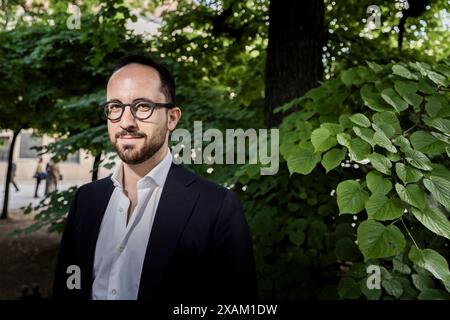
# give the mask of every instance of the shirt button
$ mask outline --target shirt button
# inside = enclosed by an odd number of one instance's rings
[[[123,212],[123,208],[119,208],[119,212],[122,213]]]
[[[124,248],[125,247],[121,246],[119,248],[119,252],[122,252]]]
[[[112,289],[111,293],[114,295],[116,295],[117,291],[114,289]]]

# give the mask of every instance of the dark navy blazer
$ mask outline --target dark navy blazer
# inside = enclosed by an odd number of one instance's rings
[[[172,164],[165,183],[157,209],[143,264],[138,296],[138,300],[201,301],[245,300],[256,298],[256,279],[253,252],[249,230],[239,201],[234,192],[204,179],[180,165]],[[54,282],[54,298],[90,299],[93,281],[93,267],[96,244],[103,216],[114,188],[112,180],[109,177],[83,185],[77,190],[69,212],[59,251]],[[78,265],[81,271],[81,288],[68,290],[66,282],[71,274],[66,272],[69,265]]]

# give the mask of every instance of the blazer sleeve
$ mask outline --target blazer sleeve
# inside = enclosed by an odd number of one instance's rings
[[[53,286],[53,297],[57,299],[72,298],[76,297],[79,290],[74,289],[70,291],[67,287],[67,280],[70,275],[67,272],[68,266],[73,265],[79,266],[79,260],[76,255],[75,238],[75,223],[79,190],[79,188],[75,194],[74,199],[72,200],[66,223],[61,240],[58,254]]]
[[[252,241],[247,223],[246,222],[242,207],[236,194],[232,191],[228,190],[225,197],[214,229],[213,238],[213,252],[214,268],[217,272],[218,295],[220,299],[231,300],[252,300],[257,298],[257,284]]]

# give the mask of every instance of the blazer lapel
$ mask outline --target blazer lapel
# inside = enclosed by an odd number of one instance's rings
[[[185,226],[192,212],[199,195],[198,191],[194,187],[188,188],[195,180],[195,176],[186,169],[181,166],[172,163],[161,196],[157,209],[145,255],[139,288],[138,299],[151,299],[155,298],[163,272],[177,244]]]
[[[111,196],[114,190],[114,186],[109,176],[98,183],[96,187],[95,193],[91,195],[93,197],[86,203],[87,207],[87,214],[85,215],[82,227],[83,231],[83,235],[80,240],[81,242],[81,248],[85,248],[86,254],[81,262],[83,264],[82,268],[88,276],[83,278],[84,284],[83,286],[86,290],[86,294],[90,295],[92,287],[93,277],[93,268],[96,245],[100,229],[101,223]]]

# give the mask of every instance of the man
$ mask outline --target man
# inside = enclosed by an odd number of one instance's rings
[[[92,182],[79,188],[72,202],[66,226],[62,238],[55,275],[54,294],[57,298],[196,301],[252,299],[256,297],[256,281],[251,239],[239,200],[232,191],[212,183],[196,175],[182,166],[172,163],[172,156],[168,147],[169,133],[174,130],[181,116],[181,109],[175,106],[175,83],[168,70],[147,56],[133,55],[122,60],[109,79],[107,86],[107,102],[104,106],[111,143],[121,160],[111,177]],[[81,280],[78,286],[72,275],[70,265],[79,267]]]

